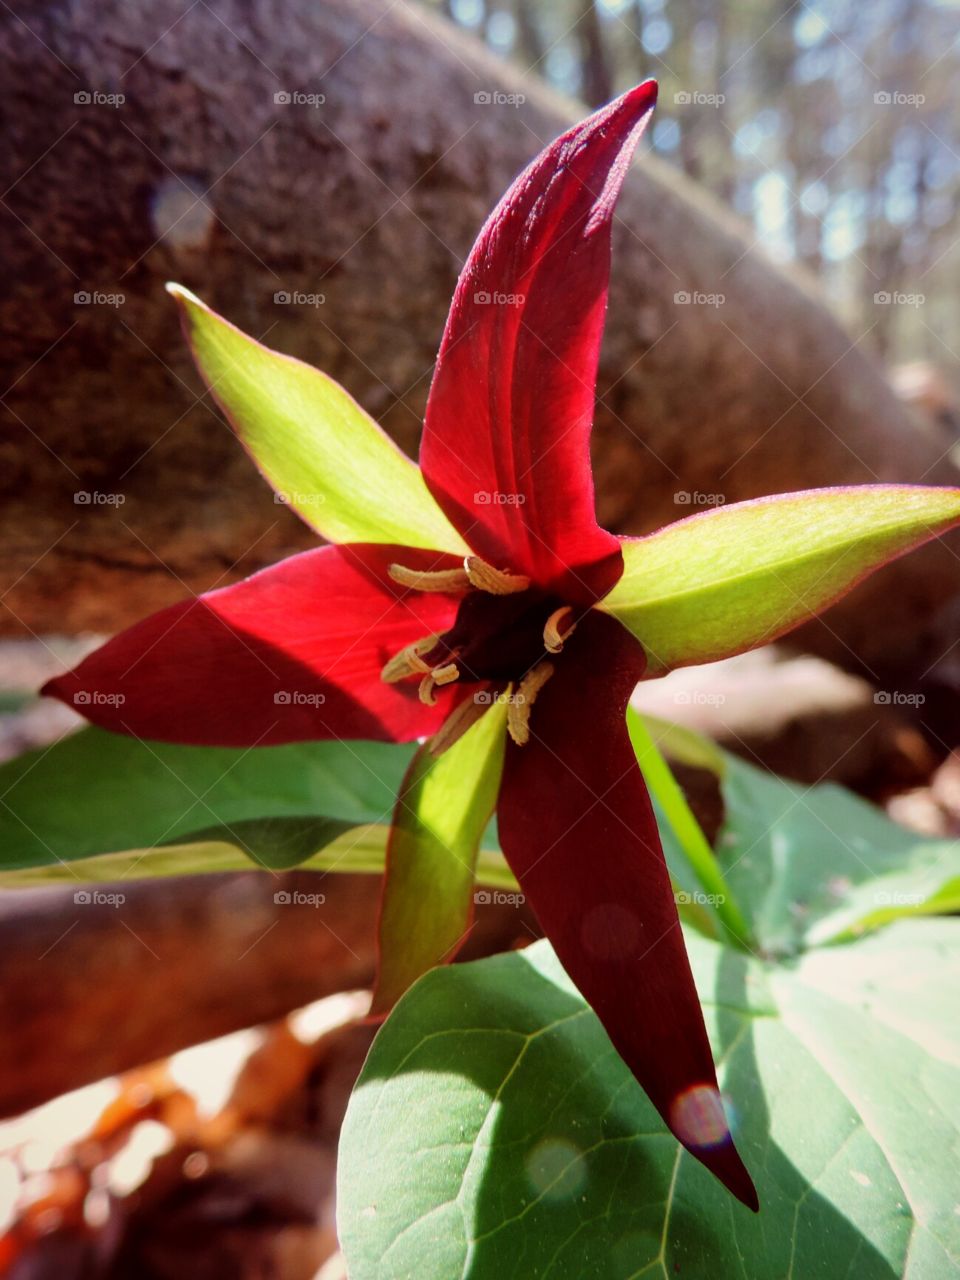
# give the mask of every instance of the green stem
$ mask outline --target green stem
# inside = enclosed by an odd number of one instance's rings
[[[657,800],[673,831],[695,876],[714,910],[718,921],[730,943],[742,950],[754,950],[750,928],[727,884],[708,840],[689,806],[664,757],[658,748],[643,717],[630,708],[628,712],[628,728],[637,759],[652,796]]]

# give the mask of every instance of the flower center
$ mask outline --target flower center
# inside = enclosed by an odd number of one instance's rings
[[[529,740],[530,710],[538,692],[554,672],[548,657],[560,653],[564,640],[576,626],[574,610],[556,597],[531,586],[527,578],[499,570],[474,557],[467,557],[463,569],[421,574],[398,565],[390,566],[390,576],[400,584],[416,590],[464,591],[453,626],[441,635],[427,636],[401,651],[384,666],[381,678],[390,683],[414,676],[420,677],[420,700],[433,706],[436,687],[455,682],[492,684],[511,689],[508,695],[508,731],[519,745]],[[475,695],[476,714],[453,714],[461,725],[456,738],[483,712],[491,698]],[[444,748],[457,739],[448,735]]]

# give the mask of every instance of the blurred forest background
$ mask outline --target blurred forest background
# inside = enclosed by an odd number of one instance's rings
[[[654,75],[662,88],[651,140],[656,151],[747,219],[765,250],[780,261],[799,261],[817,277],[842,317],[884,357],[894,362],[960,360],[960,254],[954,221],[960,189],[960,162],[956,142],[960,97],[956,90],[960,48],[960,8],[949,0],[884,0],[868,5],[838,0],[813,5],[794,0],[444,0],[436,6],[462,27],[482,37],[493,51],[544,77],[558,89],[596,106],[639,79]]]

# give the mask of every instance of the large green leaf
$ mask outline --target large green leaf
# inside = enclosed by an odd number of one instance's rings
[[[53,867],[80,859],[184,842],[187,837],[202,844],[227,842],[248,852],[264,865],[287,866],[314,853],[350,828],[389,822],[395,797],[415,747],[364,742],[326,742],[248,749],[199,748],[147,742],[89,727],[47,748],[31,752],[0,766],[0,871]]]
[[[276,493],[324,537],[332,541],[393,543],[465,554],[467,548],[429,492],[418,469],[339,384],[307,364],[275,352],[239,331],[181,286],[167,286],[179,304],[195,360],[212,393]]]
[[[960,1053],[954,1019],[960,922],[903,922],[847,948],[809,955],[788,969],[767,965],[690,933],[687,942],[740,1148],[757,1181],[762,1209],[756,1217],[743,1208],[673,1139],[544,943],[511,955],[431,972],[414,987],[381,1029],[351,1100],[341,1138],[338,1198],[339,1227],[351,1280],[591,1280],[684,1276],[688,1280],[802,1280],[854,1276],[859,1280],[934,1280],[954,1274],[960,1254],[958,1135],[960,1124]]]
[[[414,757],[398,797],[390,842],[379,928],[380,965],[373,1007],[377,1011],[388,1010],[417,978],[450,955],[467,930],[472,912],[476,862],[482,837],[495,807],[502,772],[506,734],[506,701],[497,701],[449,749],[434,757],[427,743]]]
[[[875,569],[960,522],[960,490],[917,486],[877,485],[786,494],[717,508],[677,522],[641,539],[622,539],[625,573],[600,606],[620,619],[645,645],[649,675],[659,675],[676,666],[713,661],[768,642],[823,610]]]
[[[834,784],[803,787],[775,777],[731,756],[726,756],[721,783],[726,815],[717,850],[720,873],[746,914],[758,945],[770,954],[788,954],[805,947],[849,938],[902,916],[960,911],[960,841],[920,836],[887,819],[878,809]]]

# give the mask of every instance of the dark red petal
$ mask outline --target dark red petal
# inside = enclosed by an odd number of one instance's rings
[[[389,580],[386,568],[394,561],[418,569],[450,568],[460,563],[450,555],[390,546],[356,545],[328,546],[291,557],[239,583],[164,609],[116,636],[69,673],[50,681],[44,688],[101,727],[146,738],[197,745],[252,746],[313,739],[356,738],[403,741],[436,731],[449,709],[449,694],[441,691],[434,709],[419,703],[416,683],[387,685],[378,678],[383,664],[406,644],[451,626],[458,604],[454,597],[406,591]]]
[[[504,853],[567,972],[598,1015],[615,1046],[677,1138],[747,1206],[757,1209],[757,1194],[728,1132],[720,1103],[713,1060],[685,948],[652,807],[625,728],[625,705],[645,665],[640,645],[614,619],[593,611],[567,642],[553,677],[544,687],[532,709],[530,742],[521,748],[509,742],[498,808],[499,832]]]
[[[653,81],[635,88],[558,138],[516,179],[483,228],[463,270],[453,300],[430,393],[420,456],[426,483],[453,524],[479,555],[498,566],[527,574],[571,602],[590,604],[613,586],[623,567],[616,541],[596,524],[589,451],[597,367],[610,272],[610,233],[614,207],[634,149],[657,98]]]

